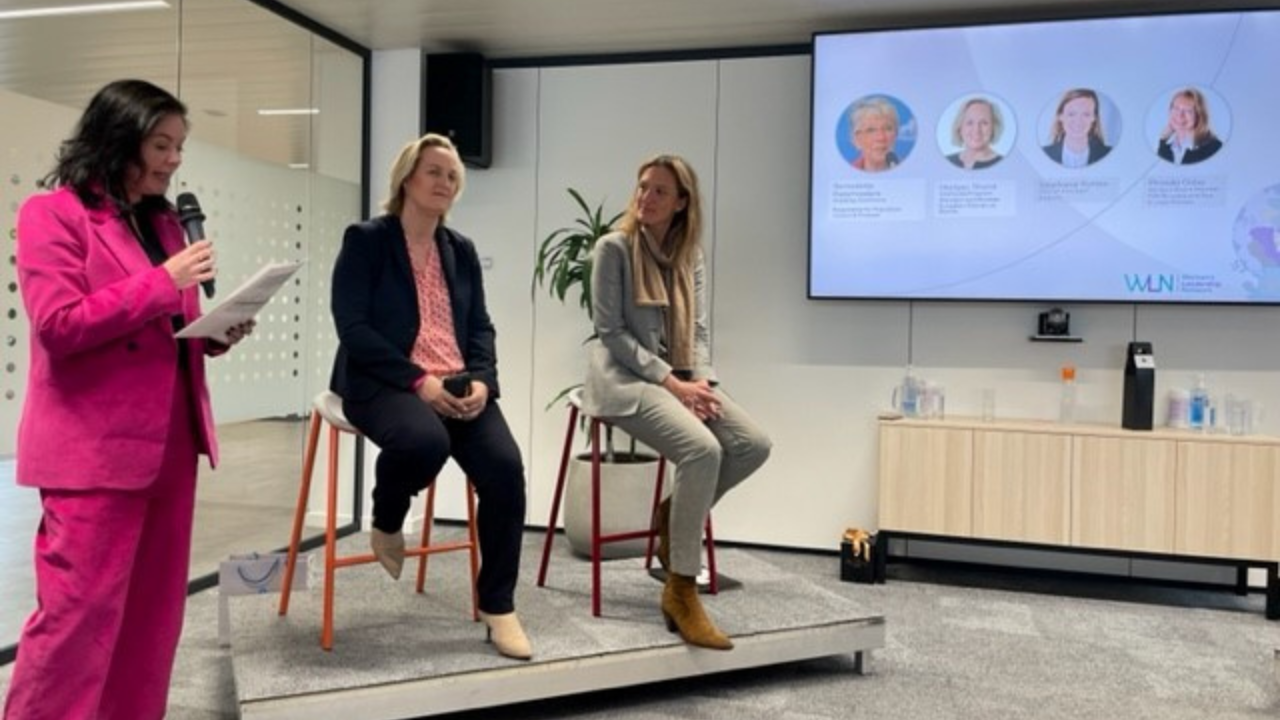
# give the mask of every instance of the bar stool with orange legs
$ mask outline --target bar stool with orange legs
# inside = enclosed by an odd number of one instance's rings
[[[342,398],[330,391],[324,391],[314,399],[298,499],[283,581],[279,613],[282,617],[288,612],[292,583],[310,489],[322,421],[329,425],[325,544],[325,563],[323,589],[323,617],[320,646],[326,651],[333,650],[334,587],[335,573],[338,568],[377,562],[372,552],[338,557],[336,548],[337,480],[340,432],[360,437],[360,433],[347,419],[342,409]],[[465,550],[469,552],[473,621],[479,621],[478,600],[476,585],[479,564],[474,489],[469,480],[466,487],[468,531],[466,540],[431,544],[430,539],[434,516],[435,482],[430,483],[426,493],[421,545],[406,548],[405,556],[419,558],[416,591],[421,594],[424,590],[428,559],[433,554]]]
[[[652,567],[657,530],[652,521],[649,528],[603,534],[600,525],[601,472],[600,427],[609,425],[606,420],[588,416],[591,448],[591,524],[592,600],[592,615],[601,616],[601,571],[602,547],[606,544],[643,538],[647,539],[645,568]],[[576,389],[568,395],[569,416],[552,505],[547,527],[537,584],[540,588],[545,585],[551,550],[563,496],[576,425],[581,412],[581,389]],[[710,577],[709,592],[716,595],[718,587],[711,517],[709,513],[704,524],[707,567]],[[659,457],[650,517],[655,518],[662,499],[666,459]]]

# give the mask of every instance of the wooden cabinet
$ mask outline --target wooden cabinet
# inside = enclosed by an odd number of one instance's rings
[[[1170,440],[1118,437],[1080,436],[1073,439],[1071,494],[1071,545],[1086,547],[1165,553],[1174,553],[1174,477],[1177,455],[1175,442]]]
[[[1280,560],[1280,439],[1261,436],[1234,437],[1165,430],[1142,432],[1092,425],[1068,425],[1046,422],[982,422],[975,419],[920,420],[900,419],[880,422],[879,527],[887,531],[1095,549],[1270,562]]]
[[[1070,512],[1071,438],[1063,435],[1010,431],[978,431],[974,433],[973,537],[990,539],[1066,545],[1070,539]]]
[[[1183,442],[1179,444],[1175,485],[1176,489],[1175,551],[1179,554],[1262,559],[1280,558],[1280,448],[1273,445],[1227,445],[1210,442]]]
[[[968,429],[940,427],[900,427],[891,425],[880,428],[880,470],[879,514],[881,524],[893,527],[911,528],[923,533],[969,536],[972,525],[971,507],[973,467],[972,459],[973,432]]]

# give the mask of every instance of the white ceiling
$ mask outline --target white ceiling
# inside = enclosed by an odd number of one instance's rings
[[[493,59],[751,47],[808,43],[812,32],[890,26],[1042,18],[1064,14],[1102,14],[1249,5],[1249,0],[1227,3],[1210,0],[282,0],[284,4],[372,49],[419,48],[432,52],[468,50],[480,52]]]

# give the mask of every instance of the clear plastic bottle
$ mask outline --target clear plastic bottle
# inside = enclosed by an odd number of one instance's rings
[[[921,415],[920,399],[923,381],[915,376],[912,364],[907,364],[904,378],[897,392],[895,405],[897,410],[905,417],[916,417]]]
[[[1198,373],[1196,383],[1190,394],[1189,411],[1189,427],[1194,430],[1207,430],[1210,426],[1210,401],[1206,383],[1206,379],[1204,373]]]
[[[1059,421],[1063,423],[1074,423],[1075,419],[1077,395],[1076,380],[1076,368],[1070,364],[1062,365],[1060,373],[1061,377],[1061,394],[1059,414]]]

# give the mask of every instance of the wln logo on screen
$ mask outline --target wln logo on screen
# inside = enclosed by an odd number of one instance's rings
[[[1174,292],[1175,287],[1174,274],[1148,274],[1144,275],[1132,274],[1125,274],[1124,277],[1127,288],[1130,293],[1157,294]]]

